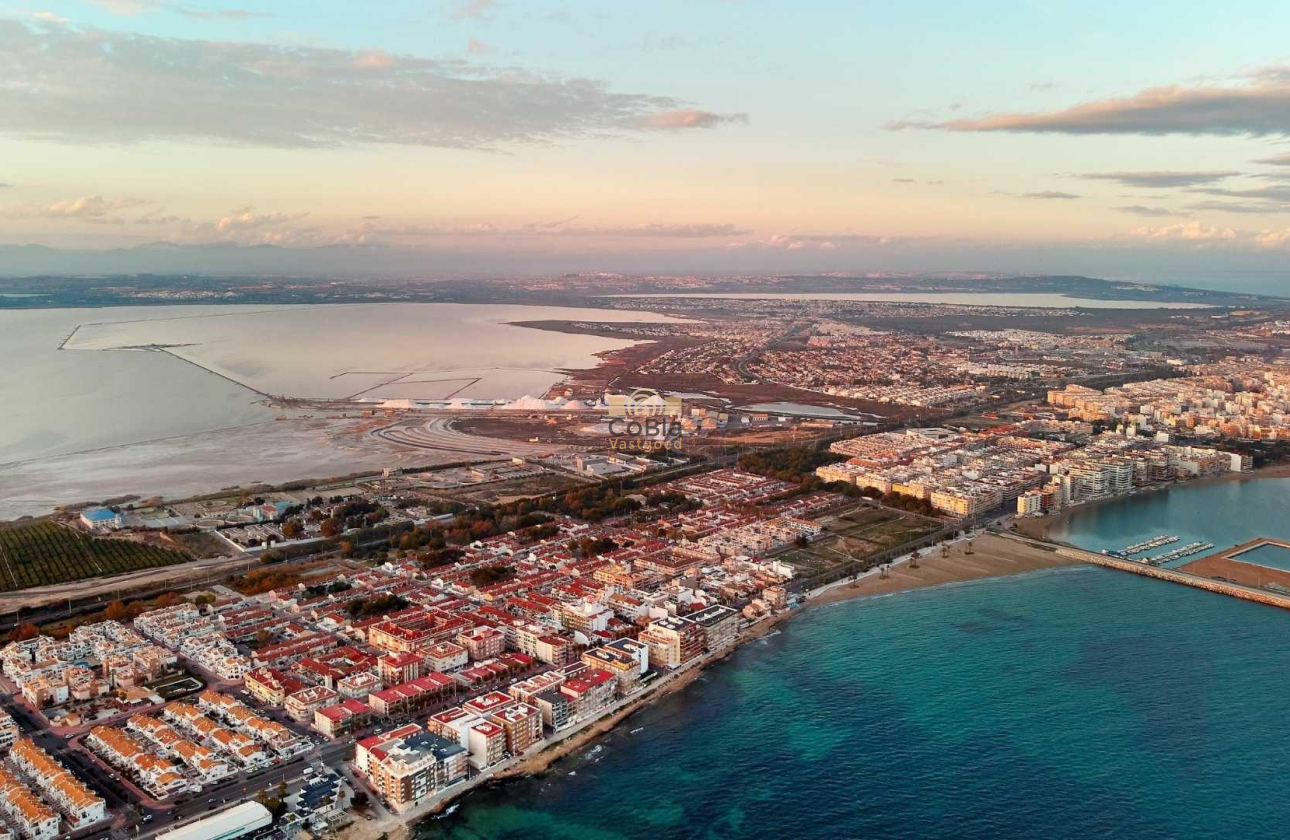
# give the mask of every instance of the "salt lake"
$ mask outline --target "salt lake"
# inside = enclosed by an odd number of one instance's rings
[[[274,420],[278,412],[262,404],[265,394],[310,398],[435,398],[449,395],[506,399],[541,393],[564,377],[564,370],[595,367],[598,353],[630,346],[635,342],[515,326],[510,322],[580,320],[610,322],[669,320],[649,313],[534,306],[447,304],[361,304],[272,307],[207,305],[63,309],[0,310],[0,393],[6,416],[0,427],[0,464],[198,433]]]

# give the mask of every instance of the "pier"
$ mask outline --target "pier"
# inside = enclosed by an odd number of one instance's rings
[[[1139,575],[1189,586],[1207,591],[1290,610],[1290,592],[1284,594],[1239,583],[1229,580],[1220,580],[1180,570],[1155,566],[1071,547],[1060,546],[1001,531],[1002,536],[1054,551],[1060,556]],[[1238,554],[1264,544],[1276,544],[1290,549],[1290,544],[1281,541],[1261,538],[1242,545],[1216,556],[1219,559],[1227,559],[1227,555]],[[1211,556],[1188,566],[1194,566],[1215,559]]]

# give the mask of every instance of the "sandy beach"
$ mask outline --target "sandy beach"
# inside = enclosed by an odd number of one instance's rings
[[[984,534],[969,541],[957,542],[944,550],[937,548],[918,560],[918,568],[911,568],[908,562],[893,566],[885,579],[874,572],[854,582],[837,585],[810,597],[806,606],[826,604],[856,598],[881,595],[950,583],[1012,575],[1032,571],[1076,564],[1075,560],[1060,556],[1055,552],[1033,547],[988,534]]]

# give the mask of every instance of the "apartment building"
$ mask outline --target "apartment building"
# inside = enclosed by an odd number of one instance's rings
[[[489,720],[503,728],[505,736],[505,748],[513,756],[519,756],[542,739],[542,715],[540,709],[524,703],[516,703],[496,711],[489,716]]]
[[[6,752],[10,749],[20,736],[21,732],[16,722],[7,710],[0,708],[0,753]]]
[[[344,699],[339,703],[318,709],[314,714],[312,725],[313,729],[330,738],[339,738],[366,727],[372,722],[373,710],[367,705],[355,699]]]
[[[395,812],[401,812],[419,803],[429,796],[447,786],[466,777],[468,770],[468,751],[459,744],[428,732],[419,732],[393,742],[369,748],[367,763],[367,775],[374,789],[381,794]]]
[[[288,696],[306,687],[301,680],[273,668],[259,667],[248,672],[244,678],[244,686],[251,696],[268,706],[279,708],[283,706]]]
[[[100,725],[92,728],[86,740],[87,745],[114,767],[133,779],[147,792],[158,799],[164,799],[186,792],[198,790],[200,786],[190,784],[184,775],[169,759],[159,756],[122,730]]]
[[[61,819],[57,811],[51,808],[38,796],[15,774],[0,763],[0,808],[9,822],[19,829],[28,840],[52,840],[60,836]]]
[[[573,717],[578,720],[596,719],[612,705],[616,697],[618,684],[613,674],[604,670],[589,668],[566,680],[559,690],[570,699],[573,707]]]
[[[106,802],[78,779],[59,762],[51,757],[29,739],[23,738],[16,742],[10,753],[11,760],[59,807],[76,829],[98,822],[106,818]]]
[[[319,709],[336,703],[338,698],[337,692],[324,686],[319,685],[305,687],[289,695],[284,702],[284,708],[287,714],[296,722],[306,724],[314,719],[315,712]]]
[[[496,723],[488,720],[479,719],[467,727],[466,734],[469,764],[476,769],[480,770],[502,761],[506,748],[506,737],[504,728]]]
[[[414,723],[409,723],[383,734],[371,736],[358,742],[356,746],[353,765],[356,770],[364,775],[369,775],[369,763],[372,750],[387,745],[391,745],[409,736],[423,731],[420,726]]]
[[[721,650],[733,644],[737,640],[740,618],[738,612],[725,606],[715,605],[685,616],[703,628],[706,650],[711,651]]]
[[[470,661],[476,662],[497,657],[505,651],[506,645],[506,636],[502,631],[488,626],[477,626],[458,635],[456,639],[457,644],[465,648]]]
[[[422,675],[422,668],[425,658],[418,652],[387,653],[377,659],[377,673],[385,685],[395,685],[413,680]]]
[[[650,663],[651,667],[673,669],[698,656],[703,652],[705,641],[704,631],[702,626],[685,617],[671,616],[651,623],[638,637],[639,641],[647,645],[650,650]]]
[[[466,666],[470,660],[467,648],[453,642],[443,641],[427,646],[422,652],[423,660],[428,671],[446,672],[458,669]]]

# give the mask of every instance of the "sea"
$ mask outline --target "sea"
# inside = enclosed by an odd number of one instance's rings
[[[1284,838],[1290,810],[1282,785],[1290,766],[1290,740],[1281,736],[1276,710],[1290,691],[1290,612],[1098,567],[1079,566],[838,603],[809,609],[707,670],[699,682],[636,713],[606,737],[557,763],[548,774],[471,793],[450,815],[421,823],[416,837],[506,840],[525,838],[981,838]],[[1203,522],[1246,528],[1245,537],[1273,529],[1285,482],[1262,480],[1179,488],[1171,493],[1208,511]],[[1139,497],[1117,512],[1127,520],[1162,503],[1157,497]],[[1137,534],[1127,530],[1108,536],[1112,542]],[[1111,507],[1102,507],[1096,519],[1108,523]]]
[[[1290,517],[1286,516],[1290,495],[1290,478],[1251,477],[1246,479],[1205,482],[1148,493],[1077,510],[1068,519],[1055,521],[1044,533],[1047,538],[1070,543],[1090,551],[1117,550],[1157,536],[1179,536],[1179,541],[1148,553],[1158,553],[1194,542],[1207,542],[1216,545],[1215,551],[1232,547],[1256,537],[1269,537],[1290,540]],[[1181,561],[1196,560],[1204,553]]]

